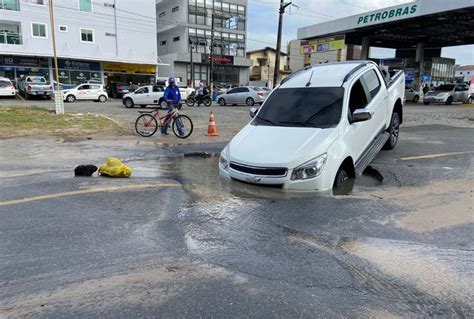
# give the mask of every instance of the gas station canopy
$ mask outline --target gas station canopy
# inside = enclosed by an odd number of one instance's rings
[[[474,44],[474,0],[418,0],[400,5],[335,20],[298,29],[298,39],[305,40],[345,34],[345,44],[363,45],[363,39],[370,39],[370,45],[380,47],[399,49],[412,48],[421,43],[427,48],[436,48]]]

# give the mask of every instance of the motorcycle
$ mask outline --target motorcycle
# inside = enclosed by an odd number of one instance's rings
[[[195,92],[193,92],[187,97],[186,102],[186,104],[190,107],[192,107],[197,103],[198,108],[201,104],[203,104],[207,107],[210,107],[212,103],[212,100],[210,94],[207,94],[203,96],[197,96]]]

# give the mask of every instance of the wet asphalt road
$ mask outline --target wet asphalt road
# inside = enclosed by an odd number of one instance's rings
[[[78,317],[125,318],[246,318],[250,317],[301,318],[388,318],[392,316],[411,317],[466,318],[474,316],[473,160],[474,156],[474,129],[434,125],[404,127],[397,150],[381,153],[371,165],[385,177],[382,184],[367,175],[357,180],[353,195],[344,197],[313,195],[288,195],[276,191],[223,181],[217,177],[215,156],[201,157],[199,153],[217,154],[225,144],[215,144],[161,147],[129,143],[109,145],[96,141],[62,143],[52,140],[1,140],[0,182],[0,317],[69,318]],[[127,180],[99,178],[72,178],[72,169],[76,164],[101,163],[109,154],[123,158],[134,170],[134,176]],[[439,157],[417,158],[417,156],[445,154]]]

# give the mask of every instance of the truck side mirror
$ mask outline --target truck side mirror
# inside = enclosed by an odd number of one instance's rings
[[[352,117],[352,123],[368,121],[369,120],[372,118],[372,113],[369,111],[365,109],[357,109],[353,112]]]
[[[253,118],[255,117],[258,111],[258,108],[254,107],[251,107],[249,113],[250,111],[250,117]]]

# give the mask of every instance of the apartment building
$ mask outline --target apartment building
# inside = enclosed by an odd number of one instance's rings
[[[53,81],[52,45],[51,28],[55,28],[58,57],[60,84],[76,84],[92,79],[121,82],[147,83],[156,79],[157,54],[155,0],[105,0],[101,1],[85,0],[54,0],[55,25],[51,27],[48,0],[0,0],[0,76],[5,76],[13,80],[25,75],[43,75]]]
[[[269,47],[265,47],[265,48],[257,50],[247,52],[247,56],[252,62],[250,69],[250,81],[252,85],[263,86],[273,88],[274,86],[273,80],[275,68],[276,54],[277,51],[273,48]],[[284,52],[280,52],[280,76],[278,80],[278,83],[287,76],[292,73],[287,64],[288,55]]]
[[[249,80],[249,68],[251,61],[246,58],[247,0],[228,0],[227,2],[210,0],[158,0],[156,7],[158,37],[158,54],[160,61],[167,65],[158,67],[160,75],[173,76],[180,78],[184,82],[196,85],[200,82],[208,83],[210,76],[210,50],[212,40],[214,44],[214,84],[247,84]],[[194,68],[191,74],[191,64]]]

